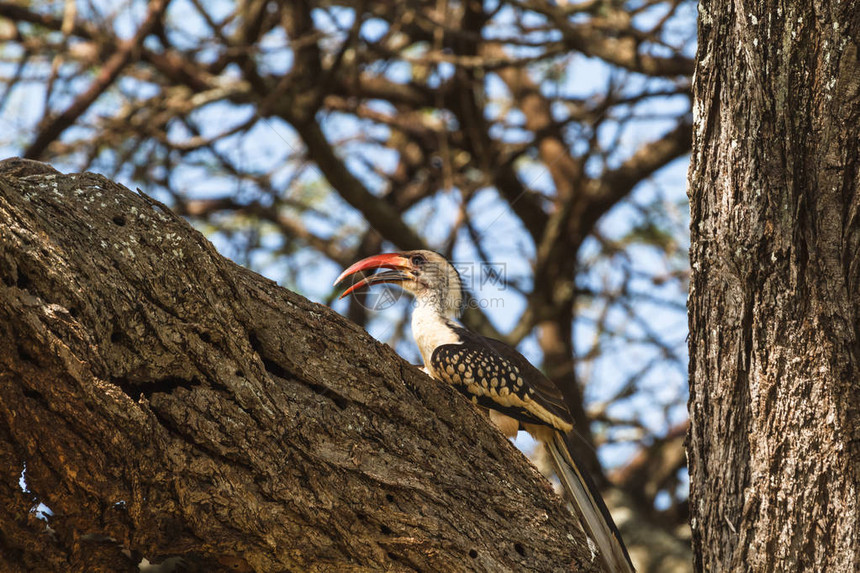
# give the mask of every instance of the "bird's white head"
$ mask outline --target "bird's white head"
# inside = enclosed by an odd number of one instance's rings
[[[457,318],[461,312],[463,300],[462,284],[459,274],[453,265],[440,254],[428,250],[416,250],[394,253],[387,253],[369,257],[357,262],[345,270],[335,281],[336,286],[349,276],[362,271],[388,269],[369,276],[355,283],[342,294],[341,298],[364,286],[382,283],[390,283],[397,284],[415,298],[418,304],[432,309],[442,316]]]

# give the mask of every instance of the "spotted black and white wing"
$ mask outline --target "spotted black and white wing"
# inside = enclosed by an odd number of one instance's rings
[[[565,432],[572,428],[572,420],[560,394],[552,383],[513,348],[499,341],[483,337],[460,328],[455,331],[463,342],[459,344],[447,344],[437,347],[432,354],[430,364],[439,379],[451,384],[479,405],[499,411],[522,422],[551,426]]]

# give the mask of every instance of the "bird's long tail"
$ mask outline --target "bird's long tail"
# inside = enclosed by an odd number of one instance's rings
[[[557,475],[568,496],[577,508],[582,518],[586,535],[596,543],[599,551],[609,570],[613,573],[631,573],[635,571],[619,532],[605,504],[594,483],[586,472],[582,471],[574,459],[561,432],[556,431],[546,444]]]

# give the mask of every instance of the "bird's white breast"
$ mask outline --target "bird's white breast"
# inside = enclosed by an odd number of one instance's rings
[[[419,304],[413,312],[411,321],[412,333],[423,359],[426,368],[432,377],[436,377],[430,364],[430,359],[434,350],[441,345],[462,343],[459,337],[449,325],[449,320],[439,314],[435,309]]]

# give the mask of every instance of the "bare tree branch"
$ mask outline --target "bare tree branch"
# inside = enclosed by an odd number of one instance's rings
[[[35,139],[28,147],[25,153],[26,158],[36,158],[41,157],[48,145],[60,136],[62,132],[73,124],[119,76],[123,69],[131,60],[132,52],[140,47],[145,39],[151,32],[158,22],[169,4],[169,0],[153,0],[149,3],[147,16],[132,38],[120,44],[117,52],[112,55],[106,62],[98,75],[88,89],[77,98],[74,103],[58,116],[41,128]]]

